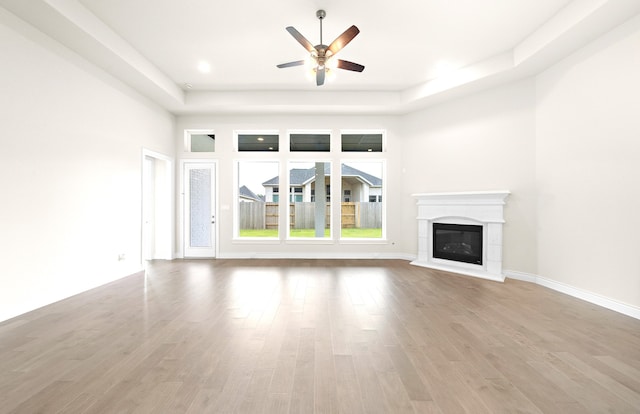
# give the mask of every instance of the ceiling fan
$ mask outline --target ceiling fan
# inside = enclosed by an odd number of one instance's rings
[[[359,33],[359,30],[354,24],[339,36],[328,46],[323,44],[322,37],[322,21],[326,16],[325,10],[318,10],[315,15],[320,21],[320,44],[315,46],[291,25],[285,29],[306,49],[310,52],[310,56],[312,61],[315,66],[314,70],[316,79],[316,83],[319,87],[324,84],[326,73],[331,71],[332,66],[338,68],[358,72],[364,71],[364,66],[359,64],[339,59],[332,57],[343,48]],[[304,60],[300,60],[277,65],[278,68],[284,68],[303,65],[307,62]]]

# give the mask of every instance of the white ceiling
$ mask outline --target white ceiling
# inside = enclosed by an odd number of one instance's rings
[[[401,113],[455,96],[536,73],[622,22],[640,12],[640,0],[398,0],[393,2],[377,0],[278,0],[274,2],[243,0],[230,1],[190,0],[0,0],[2,6],[174,113],[275,113]],[[319,43],[319,22],[315,15],[317,9],[326,9],[327,16],[323,22],[323,43],[327,44],[354,23],[361,33],[338,54],[340,58],[366,65],[363,73],[339,70],[335,79],[320,87],[307,77],[303,67],[278,69],[275,64],[303,59],[308,53],[284,29],[292,25],[314,44]],[[198,64],[202,62],[209,63],[210,73],[199,72]]]
[[[84,5],[178,84],[191,83],[198,89],[316,89],[315,84],[307,80],[302,68],[278,69],[276,64],[305,58],[308,54],[284,29],[292,25],[314,44],[319,44],[319,22],[315,15],[317,8],[326,8],[327,16],[323,23],[323,39],[326,45],[353,24],[362,31],[340,54],[342,58],[362,63],[367,68],[363,75],[343,71],[328,88],[337,89],[394,90],[407,88],[435,77],[440,64],[464,66],[511,49],[555,14],[568,0],[530,0],[380,1],[363,0],[339,1],[302,1],[298,0],[262,1],[242,1],[184,0],[168,1],[146,0],[80,0]],[[204,76],[195,68],[201,59],[211,64],[212,72]]]

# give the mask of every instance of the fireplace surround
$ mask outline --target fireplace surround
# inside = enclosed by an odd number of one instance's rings
[[[411,264],[465,275],[503,282],[502,265],[502,235],[504,220],[503,208],[510,193],[506,191],[482,191],[476,192],[442,193],[430,193],[412,194],[417,199],[418,213],[418,252],[416,260]],[[442,237],[438,239],[438,232]]]

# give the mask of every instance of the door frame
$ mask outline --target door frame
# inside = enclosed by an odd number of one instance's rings
[[[179,182],[178,215],[179,219],[177,237],[177,247],[176,258],[185,258],[185,235],[186,231],[185,224],[186,215],[185,208],[186,204],[185,191],[185,168],[186,164],[211,164],[213,168],[214,176],[213,184],[214,188],[213,194],[214,202],[212,209],[214,213],[216,222],[214,227],[214,231],[212,235],[214,246],[214,258],[219,256],[219,204],[218,200],[219,194],[218,161],[213,159],[181,159],[179,163]]]
[[[174,256],[175,224],[175,211],[174,207],[175,193],[174,159],[167,155],[144,148],[142,148],[141,157],[141,212],[140,257],[141,264],[146,260],[145,253],[150,236],[154,237],[153,243],[155,247],[150,258],[157,259],[172,260]],[[154,215],[154,229],[150,232],[146,224],[148,203],[153,203]],[[152,159],[154,166],[153,176],[148,176],[145,165],[147,159]],[[148,186],[153,186],[153,200],[148,199],[149,190]]]

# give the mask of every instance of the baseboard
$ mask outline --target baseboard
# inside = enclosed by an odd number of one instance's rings
[[[503,272],[506,278],[523,281],[537,284],[537,280],[538,276],[536,275],[531,274],[522,272],[514,271],[510,271],[508,270]]]
[[[324,259],[328,260],[333,259],[372,259],[395,260],[403,260],[410,261],[415,260],[416,256],[411,254],[403,253],[293,253],[289,252],[285,253],[241,253],[220,253],[217,258],[222,259]]]
[[[632,317],[636,319],[640,319],[640,308],[606,297],[569,285],[549,279],[536,275],[515,271],[507,271],[503,274],[510,279],[519,280],[537,284],[568,295],[608,309]]]

